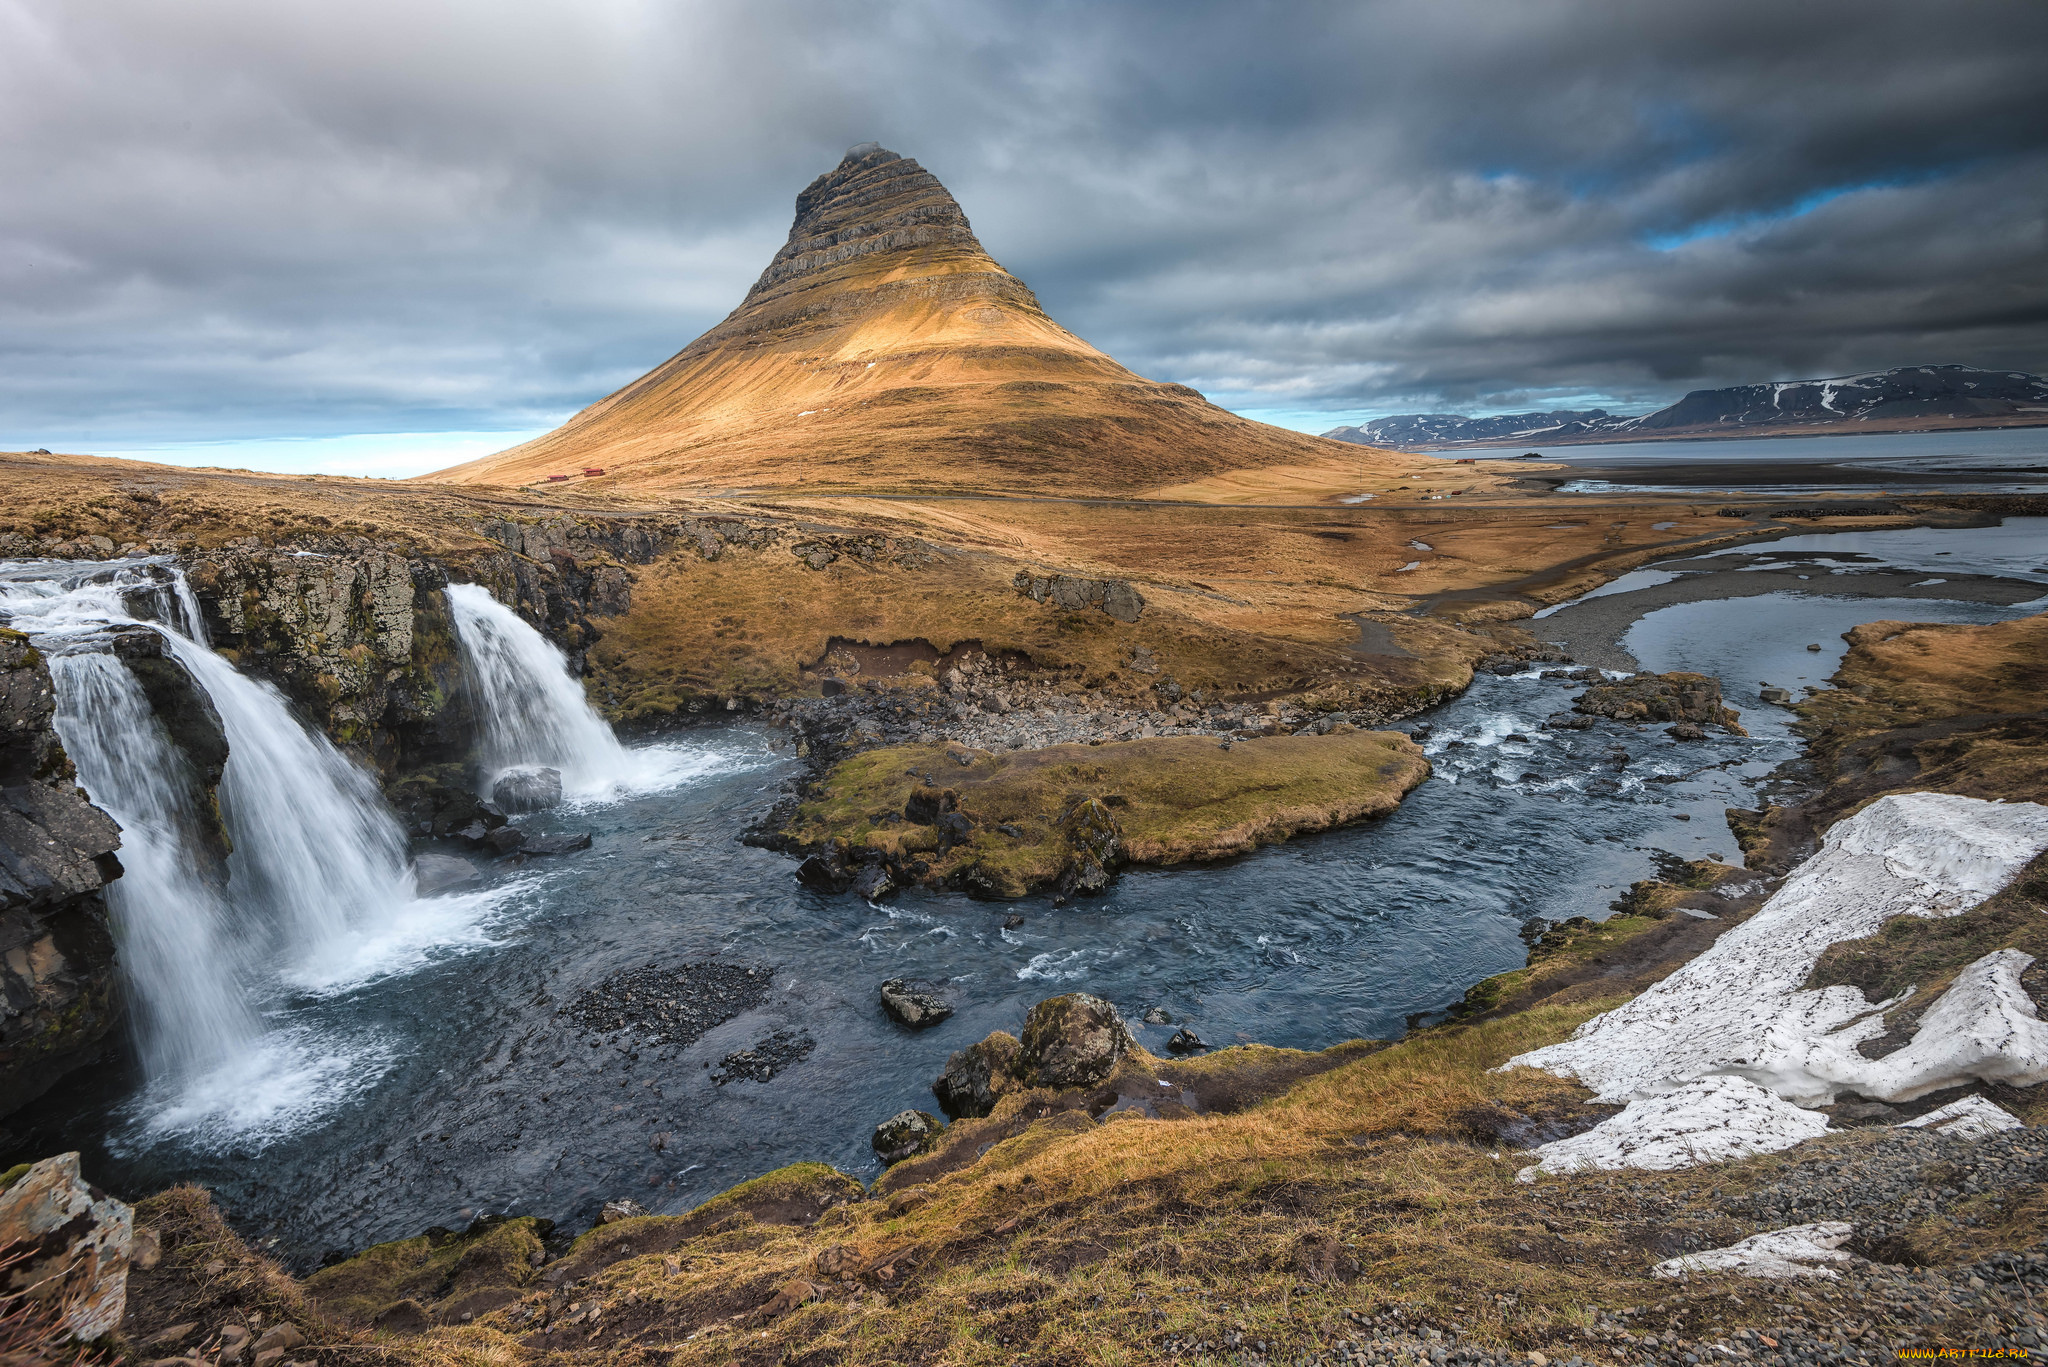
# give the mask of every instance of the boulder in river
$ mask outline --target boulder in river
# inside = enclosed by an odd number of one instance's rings
[[[943,1073],[933,1084],[934,1092],[949,1113],[962,1116],[986,1116],[999,1097],[1018,1086],[1011,1069],[1018,1059],[1019,1041],[1007,1032],[995,1032],[976,1044],[955,1052],[948,1059]]]
[[[1027,1015],[1016,1066],[1017,1073],[1031,1085],[1058,1087],[1092,1086],[1104,1079],[1134,1044],[1128,1029],[1110,1002],[1091,994],[1071,993],[1039,1003]]]
[[[1587,688],[1574,705],[1579,713],[1630,722],[1660,721],[1715,725],[1740,736],[1748,734],[1740,727],[1738,714],[1723,704],[1720,682],[1711,676],[1686,671],[1660,674],[1641,673],[1610,683],[1600,683]]]
[[[953,1006],[930,985],[895,977],[880,984],[880,999],[885,1012],[894,1020],[914,1030],[929,1028],[949,1018],[954,1012]]]
[[[528,835],[519,848],[519,853],[526,856],[546,856],[566,854],[590,849],[593,837],[587,832]]]
[[[905,1110],[877,1125],[871,1141],[874,1150],[885,1166],[900,1162],[924,1151],[944,1127],[944,1122],[929,1113],[916,1110]]]
[[[431,897],[481,882],[481,873],[466,860],[450,856],[423,853],[413,863],[417,894],[422,897]]]
[[[563,796],[561,774],[558,769],[544,766],[519,766],[506,771],[497,778],[492,787],[492,802],[505,813],[513,814],[540,811],[558,804]]]

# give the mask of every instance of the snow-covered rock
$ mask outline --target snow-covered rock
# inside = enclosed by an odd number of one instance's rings
[[[1623,1111],[1590,1130],[1536,1147],[1537,1162],[1517,1172],[1520,1180],[1592,1169],[1672,1170],[1706,1162],[1727,1161],[1785,1149],[1827,1131],[1827,1116],[1794,1106],[1744,1078],[1723,1075],[1693,1081],[1670,1092],[1630,1102]]]
[[[1589,1020],[1568,1040],[1509,1060],[1583,1081],[1609,1103],[1646,1098],[1713,1074],[1742,1076],[1791,1101],[1823,1106],[1843,1089],[1886,1100],[1903,1100],[1975,1080],[2030,1085],[2048,1079],[2048,1031],[2017,979],[2032,959],[2016,950],[1998,951],[1969,966],[1922,1018],[1911,1043],[1882,1059],[1867,1059],[1855,1047],[1884,1033],[1881,1013],[1898,1002],[1872,1003],[1857,989],[1841,986],[1805,991],[1801,986],[1830,944],[1871,935],[1893,916],[1945,917],[1965,912],[1999,890],[2048,843],[2048,807],[1922,793],[1887,796],[1831,828],[1818,852],[1799,867],[1762,910],[1656,986],[1621,1007]]]
[[[1895,1128],[1930,1128],[1940,1133],[1966,1139],[1978,1138],[2000,1131],[2025,1127],[2021,1120],[1988,1099],[1973,1095],[1948,1104],[1917,1118],[1904,1122]]]
[[[1807,1277],[1838,1278],[1840,1274],[1831,1268],[1814,1264],[1849,1261],[1849,1254],[1839,1251],[1839,1245],[1849,1239],[1854,1227],[1844,1222],[1826,1222],[1796,1226],[1752,1236],[1731,1246],[1685,1255],[1658,1264],[1651,1270],[1654,1277],[1669,1279],[1688,1274],[1728,1271],[1750,1276],[1777,1278]]]

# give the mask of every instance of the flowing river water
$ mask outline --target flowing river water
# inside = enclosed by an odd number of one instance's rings
[[[1524,962],[1523,924],[1604,911],[1628,883],[1654,873],[1656,852],[1739,861],[1723,809],[1758,804],[1757,785],[1798,751],[1784,712],[1757,701],[1759,684],[1816,685],[1836,668],[1845,628],[1876,618],[1991,622],[2048,607],[2048,526],[2012,518],[1999,533],[1927,531],[1808,538],[1653,570],[1531,624],[1576,648],[1595,641],[1648,669],[1697,668],[1720,674],[1752,735],[1677,743],[1660,727],[1544,730],[1581,687],[1560,678],[1482,676],[1465,695],[1422,718],[1435,773],[1386,819],[1266,849],[1220,866],[1126,872],[1105,896],[1055,908],[1046,897],[999,905],[914,890],[881,907],[802,889],[787,858],[737,841],[801,770],[772,733],[741,725],[618,751],[609,773],[577,773],[564,806],[516,819],[533,832],[590,832],[592,849],[557,860],[486,864],[482,886],[449,897],[414,899],[409,886],[313,935],[280,931],[279,894],[265,894],[259,935],[232,894],[203,932],[248,948],[236,1058],[211,1070],[150,1057],[70,1083],[15,1119],[25,1153],[80,1147],[97,1179],[134,1192],[185,1179],[211,1186],[238,1224],[292,1264],[489,1213],[538,1214],[581,1228],[613,1197],[672,1212],[773,1167],[808,1158],[872,1176],[871,1126],[903,1108],[935,1109],[928,1087],[950,1051],[1018,1023],[1035,1001],[1083,989],[1112,999],[1154,1051],[1183,1022],[1212,1045],[1251,1041],[1316,1050],[1349,1038],[1398,1036],[1410,1015],[1443,1010],[1473,982]],[[738,1013],[703,1032],[588,1028],[593,1001],[615,1013],[639,1010],[620,974],[714,964]],[[456,596],[466,647],[479,670],[561,668],[487,599]],[[936,1029],[912,1035],[881,1014],[877,985],[898,975],[944,982],[959,1012]],[[1955,597],[1891,587],[1935,556]],[[1681,585],[1731,573],[1762,592],[1686,599]],[[23,582],[48,569],[0,567],[19,626]],[[494,739],[502,762],[534,762],[515,734]],[[236,691],[202,665],[215,696]],[[1175,1025],[1138,1023],[1156,1005]]]

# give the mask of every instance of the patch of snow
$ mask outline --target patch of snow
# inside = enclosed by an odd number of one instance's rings
[[[1853,1234],[1853,1226],[1845,1222],[1824,1222],[1790,1227],[1752,1236],[1733,1245],[1670,1259],[1652,1268],[1652,1277],[1672,1280],[1683,1275],[1725,1271],[1747,1276],[1774,1278],[1815,1277],[1835,1279],[1840,1275],[1834,1269],[1813,1264],[1847,1262],[1851,1256],[1838,1248]]]
[[[1532,1183],[1540,1173],[1555,1175],[1587,1170],[1641,1169],[1664,1172],[1707,1162],[1729,1161],[1785,1149],[1826,1132],[1829,1122],[1825,1115],[1792,1105],[1745,1078],[1722,1075],[1693,1081],[1668,1092],[1632,1102],[1619,1114],[1582,1133],[1539,1146],[1532,1151],[1539,1161],[1517,1172],[1518,1180]]]
[[[1418,561],[1412,561],[1399,568],[1396,572],[1410,572],[1420,568],[1422,562]]]
[[[1968,966],[1920,1021],[1910,1044],[1881,1059],[1865,1058],[1856,1046],[1885,1033],[1883,1014],[1905,998],[1872,1004],[1859,989],[1840,985],[1809,991],[1802,987],[1824,950],[1838,942],[1872,935],[1893,915],[1943,918],[1965,912],[1999,890],[2048,843],[2048,807],[2031,803],[2001,804],[1939,793],[1889,795],[1830,829],[1820,850],[1798,867],[1763,908],[1666,979],[1629,1002],[1585,1023],[1566,1041],[1518,1056],[1504,1067],[1533,1066],[1584,1082],[1608,1103],[1649,1098],[1717,1074],[1745,1078],[1793,1101],[1822,1106],[1844,1089],[1893,1102],[1977,1080],[2029,1085],[2048,1080],[2048,1033],[2017,977],[2032,959],[2016,950],[1999,950]]]
[[[1435,548],[1429,544],[1419,540],[1411,540],[1409,546],[1413,549],[1423,551],[1431,551]]]
[[[1921,581],[1916,582],[1910,587],[1921,587],[1939,585],[1948,582],[1945,578],[1931,578]]]
[[[2024,1123],[2010,1113],[1984,1097],[1971,1095],[1902,1124],[1894,1128],[1930,1128],[1940,1133],[1964,1139],[1977,1139],[1992,1133],[2024,1127]]]

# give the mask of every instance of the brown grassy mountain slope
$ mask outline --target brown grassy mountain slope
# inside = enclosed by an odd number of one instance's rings
[[[966,489],[1033,494],[1128,493],[1232,470],[1358,459],[1355,448],[1251,422],[1212,405],[1193,389],[1139,378],[1049,318],[1030,289],[986,254],[952,195],[917,162],[865,143],[801,192],[790,236],[735,312],[665,363],[532,442],[424,478],[441,482],[514,486],[602,467],[602,483],[652,491],[712,494],[769,488],[887,492]],[[1405,470],[1418,461],[1374,453],[1372,459]]]

